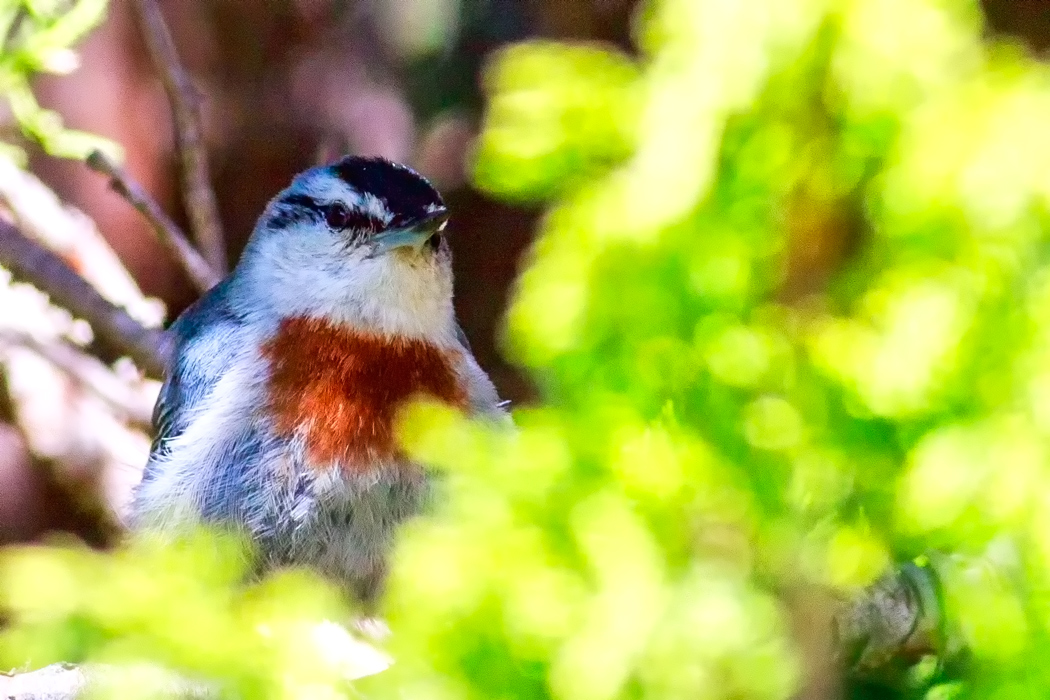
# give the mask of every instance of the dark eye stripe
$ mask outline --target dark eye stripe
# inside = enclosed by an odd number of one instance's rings
[[[275,212],[271,217],[269,222],[270,228],[281,229],[306,221],[312,220],[321,221],[325,220],[326,205],[310,196],[301,194],[292,194],[284,197],[276,202]],[[349,218],[345,228],[369,232],[376,232],[385,228],[385,224],[380,220],[369,214],[351,209]]]
[[[307,209],[311,209],[319,212],[323,206],[316,200],[310,196],[299,194],[289,195],[281,199],[279,203],[294,207],[299,207]]]
[[[364,231],[376,232],[384,228],[383,222],[368,214],[353,210],[351,209],[349,221],[346,227]]]
[[[275,229],[284,229],[302,222],[320,218],[320,206],[313,198],[303,195],[289,195],[277,201],[274,212],[271,216],[269,222],[269,227]]]

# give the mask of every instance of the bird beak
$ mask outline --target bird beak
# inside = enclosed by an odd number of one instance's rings
[[[449,213],[447,209],[441,208],[412,223],[405,226],[384,231],[374,235],[373,239],[377,253],[385,253],[395,249],[408,247],[419,251],[425,243],[444,228],[449,218]]]

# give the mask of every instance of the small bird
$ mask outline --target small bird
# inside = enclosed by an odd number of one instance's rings
[[[334,163],[302,172],[266,206],[234,271],[176,319],[170,330],[175,348],[154,411],[155,442],[130,509],[131,528],[173,531],[185,523],[218,523],[245,533],[257,547],[261,571],[288,565],[308,566],[334,581],[367,606],[375,605],[386,572],[386,557],[398,524],[420,511],[428,495],[428,474],[399,449],[393,429],[398,408],[414,396],[426,396],[473,414],[508,420],[495,388],[474,357],[454,315],[451,253],[443,234],[449,214],[440,195],[428,181],[409,168],[382,159],[348,156]]]

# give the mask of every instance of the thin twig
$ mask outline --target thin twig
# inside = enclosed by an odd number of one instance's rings
[[[129,356],[149,377],[162,378],[169,348],[163,332],[142,326],[123,309],[116,306],[103,297],[56,254],[20,233],[14,226],[0,218],[0,265],[8,269],[15,278],[33,285],[50,296],[53,302],[89,323],[94,331],[96,340],[107,353],[116,356]]]
[[[159,327],[164,320],[165,310],[161,300],[146,297],[113,249],[99,231],[94,221],[81,211],[61,201],[50,188],[30,173],[17,167],[12,161],[0,158],[0,207],[9,210],[12,222],[22,234],[37,241],[58,254],[108,300],[126,309],[131,316],[148,327]]]
[[[185,202],[196,242],[213,269],[223,273],[227,272],[227,262],[222,229],[209,171],[206,146],[201,132],[198,93],[180,62],[172,38],[156,0],[136,0],[133,4],[147,45],[154,63],[162,78],[171,106],[176,132]]]
[[[99,151],[94,151],[88,157],[86,162],[90,168],[109,177],[111,181],[111,187],[122,196],[144,216],[151,225],[158,238],[172,253],[184,269],[195,286],[203,293],[220,281],[220,275],[200,254],[177,225],[163,210],[155,200],[122,169]]]
[[[96,358],[91,356],[70,342],[61,340],[46,342],[23,332],[0,330],[0,346],[8,344],[25,348],[47,360],[74,381],[94,394],[131,423],[133,427],[148,433],[151,428],[153,400],[120,378]]]

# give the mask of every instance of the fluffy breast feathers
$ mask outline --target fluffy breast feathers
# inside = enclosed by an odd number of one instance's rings
[[[263,346],[263,355],[270,365],[264,408],[279,438],[302,440],[309,463],[319,469],[333,465],[350,472],[367,470],[371,464],[391,461],[399,456],[393,427],[398,408],[414,396],[423,395],[463,409],[468,406],[468,392],[456,370],[457,352],[423,340],[375,335],[311,318],[298,317],[282,320],[275,335]]]

